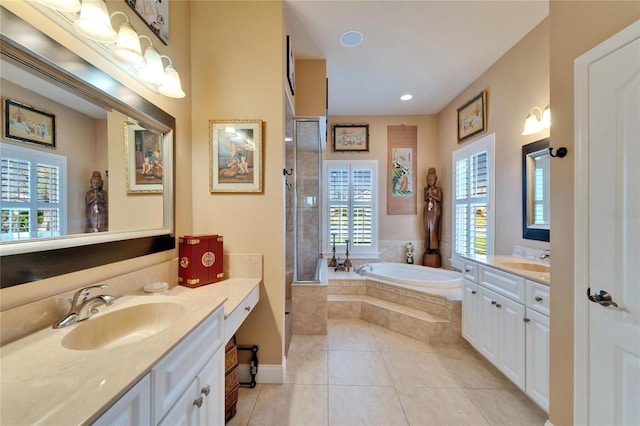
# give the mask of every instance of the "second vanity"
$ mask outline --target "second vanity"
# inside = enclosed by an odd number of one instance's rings
[[[549,265],[517,256],[480,256],[464,258],[464,280],[462,319],[462,336],[517,386],[542,408],[548,412],[549,404],[549,334],[550,280]]]
[[[103,307],[89,320],[61,329],[44,329],[2,347],[1,408],[3,424],[177,424],[184,420],[191,424],[224,424],[224,346],[259,301],[259,278],[232,278],[222,282],[194,289],[177,286],[167,295],[129,295],[119,298],[113,306]],[[111,333],[109,327],[134,327],[133,331],[120,338],[117,332]]]

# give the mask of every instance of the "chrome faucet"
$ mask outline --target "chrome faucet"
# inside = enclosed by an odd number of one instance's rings
[[[88,319],[94,314],[98,312],[95,305],[102,304],[108,306],[113,305],[116,299],[112,296],[103,294],[89,298],[91,290],[97,288],[103,289],[107,287],[106,283],[98,285],[90,286],[78,290],[70,300],[71,306],[70,311],[52,326],[56,329],[63,328],[81,321]]]
[[[366,263],[354,268],[354,272],[358,273],[360,275],[364,276],[365,272],[366,272],[365,269],[368,268],[370,272],[373,271],[373,265]]]
[[[549,251],[547,251],[539,256],[540,261],[541,260],[550,259],[551,257],[551,255]]]

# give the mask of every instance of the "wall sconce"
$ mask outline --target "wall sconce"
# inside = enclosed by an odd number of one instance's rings
[[[551,123],[550,120],[550,105],[547,105],[543,112],[539,107],[535,106],[531,109],[525,121],[524,129],[521,135],[529,135],[537,133],[550,128]],[[535,112],[537,109],[539,116],[539,119]]]
[[[117,11],[110,15],[110,21],[114,16],[123,15],[127,21],[120,25],[120,28],[118,32],[116,46],[111,49],[111,54],[117,59],[138,69],[145,65],[146,61],[142,54],[140,42],[138,34],[130,23],[128,16],[123,12]]]
[[[185,93],[182,89],[179,75],[169,56],[160,54],[153,45],[151,39],[145,35],[139,35],[131,24],[128,15],[121,11],[116,11],[110,15],[104,0],[36,0],[40,3],[56,11],[65,18],[66,22],[70,22],[77,33],[100,44],[109,51],[114,59],[131,68],[125,68],[134,76],[150,86],[157,92],[165,96],[176,98],[185,98]],[[118,33],[114,29],[110,20],[119,15],[125,16],[126,21],[121,24]],[[143,56],[140,41],[145,38],[149,43]],[[165,68],[161,58],[166,58],[169,63]]]
[[[145,39],[149,41],[149,45],[145,50],[144,56],[145,64],[139,72],[138,75],[143,79],[154,85],[159,86],[163,83],[165,76],[164,66],[163,65],[161,56],[153,45],[151,39],[145,35],[141,35],[138,39]]]
[[[163,83],[159,86],[158,91],[162,94],[169,97],[177,98],[181,98],[185,96],[185,94],[181,87],[180,77],[177,71],[173,65],[171,59],[165,55],[161,55],[161,58],[165,58],[169,60],[169,65],[165,68],[164,73],[164,78]]]
[[[106,5],[103,0],[83,0],[80,12],[80,17],[73,22],[73,26],[77,32],[86,37],[95,41],[103,43],[115,43],[118,39],[118,35],[112,26]]]

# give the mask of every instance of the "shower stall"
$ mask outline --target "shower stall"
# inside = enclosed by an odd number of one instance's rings
[[[287,142],[285,168],[286,200],[287,261],[287,280],[289,288],[291,282],[311,282],[318,281],[318,262],[321,251],[321,227],[322,223],[321,202],[321,169],[322,153],[326,132],[325,123],[318,118],[296,118],[292,120],[293,132],[292,140]],[[291,292],[288,287],[287,294]]]

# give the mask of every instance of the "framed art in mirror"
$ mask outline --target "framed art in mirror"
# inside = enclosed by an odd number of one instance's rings
[[[210,192],[250,192],[261,193],[263,188],[262,175],[262,120],[210,120]]]
[[[163,179],[164,167],[163,158],[166,151],[163,135],[134,123],[125,123],[124,128],[125,146],[125,150],[127,157],[125,160],[125,172],[127,189],[127,193],[162,193],[163,187]]]
[[[4,106],[5,134],[6,138],[38,144],[53,148],[56,146],[55,115],[47,112],[41,111],[29,105],[23,104],[17,101],[9,99],[5,99]]]

